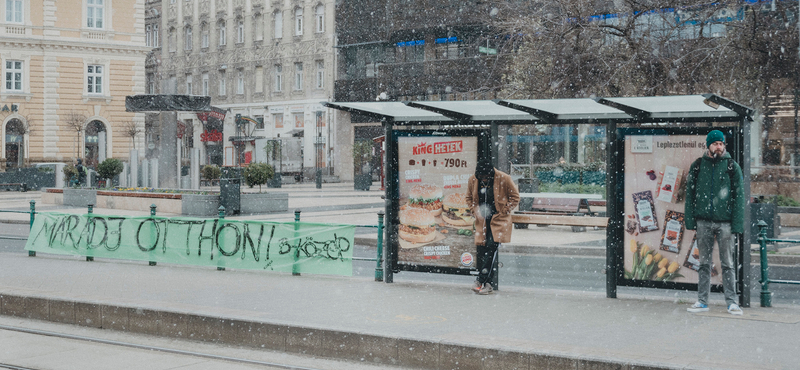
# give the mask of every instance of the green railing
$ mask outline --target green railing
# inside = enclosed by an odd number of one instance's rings
[[[769,283],[800,285],[800,281],[788,280],[777,280],[769,279],[769,271],[767,253],[767,244],[782,243],[800,244],[800,240],[792,240],[767,238],[767,223],[762,220],[760,220],[757,225],[759,228],[759,235],[758,239],[760,246],[760,254],[761,276],[760,282],[762,287],[760,298],[760,303],[762,307],[771,307],[771,302],[772,294],[769,290]]]
[[[378,211],[378,221],[377,225],[353,225],[356,227],[377,228],[377,253],[376,258],[352,257],[353,261],[376,261],[375,277],[375,281],[383,281],[383,270],[382,266],[384,218],[384,211]],[[0,210],[0,212],[11,213],[30,213],[30,223],[29,228],[32,228],[35,220],[35,201],[31,199],[30,204],[30,211]],[[19,240],[27,240],[27,237],[6,236],[0,235],[0,239]],[[218,218],[224,219],[225,215],[225,208],[220,205]],[[150,216],[156,216],[156,204],[150,205]],[[295,210],[295,222],[300,223],[300,210]],[[93,205],[90,204],[87,207],[87,214],[93,214]],[[29,251],[29,256],[36,256],[36,251]],[[150,261],[149,266],[156,266],[156,261]],[[93,261],[93,257],[86,256],[86,261]],[[224,270],[224,267],[218,267],[218,270]],[[297,272],[293,272],[293,275],[301,275]]]

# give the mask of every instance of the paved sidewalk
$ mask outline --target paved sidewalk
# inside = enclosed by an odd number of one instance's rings
[[[315,355],[427,369],[551,369],[592,367],[596,369],[643,368],[793,369],[797,367],[797,336],[800,331],[800,311],[797,307],[749,308],[741,318],[729,315],[718,301],[707,314],[689,314],[685,310],[689,303],[622,295],[616,300],[596,294],[506,287],[492,296],[479,296],[471,293],[467,276],[462,284],[408,282],[400,275],[393,284],[375,282],[370,279],[286,274],[236,270],[227,271],[162,264],[148,267],[146,263],[102,260],[87,262],[77,258],[42,255],[30,257],[17,253],[0,254],[0,314],[18,316],[165,336],[214,341]]]

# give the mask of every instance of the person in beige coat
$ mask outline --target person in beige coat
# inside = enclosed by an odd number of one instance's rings
[[[497,258],[497,251],[500,243],[509,243],[513,226],[511,213],[519,203],[519,190],[509,175],[494,168],[489,160],[481,160],[478,164],[474,175],[469,178],[466,199],[471,211],[475,217],[475,242],[478,248],[481,263],[478,276],[472,290],[479,294],[485,295],[494,292],[491,283],[494,272],[493,267]]]

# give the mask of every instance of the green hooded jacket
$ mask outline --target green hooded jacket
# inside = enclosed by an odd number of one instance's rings
[[[744,233],[744,220],[745,202],[742,185],[743,179],[741,167],[731,159],[730,153],[725,152],[722,158],[713,159],[706,152],[699,161],[693,163],[689,171],[686,184],[685,223],[686,228],[690,230],[696,230],[698,219],[731,223],[731,233]],[[699,162],[700,170],[695,170],[695,165]],[[733,171],[728,170],[729,162]]]

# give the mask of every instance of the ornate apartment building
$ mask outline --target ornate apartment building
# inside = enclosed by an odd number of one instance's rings
[[[263,157],[265,140],[272,138],[293,138],[302,148],[304,171],[308,177],[316,166],[323,167],[331,174],[334,167],[333,143],[337,134],[331,111],[320,103],[331,100],[334,80],[334,0],[164,0],[148,2],[148,43],[155,48],[148,59],[147,86],[150,93],[206,95],[211,97],[212,106],[221,109],[211,114],[180,113],[178,117],[183,158],[187,157],[189,148],[200,148],[201,162],[222,165],[242,164]],[[157,130],[148,130],[148,147],[157,148]],[[252,119],[241,121],[237,128],[236,115]]]
[[[7,0],[0,8],[0,52],[3,80],[0,89],[0,118],[2,122],[2,155],[0,166],[11,168],[39,162],[69,162],[82,157],[90,167],[109,157],[126,158],[131,147],[143,145],[143,136],[126,134],[144,126],[144,115],[125,112],[125,96],[145,93],[145,56],[149,49],[145,47],[144,30],[144,0]]]

